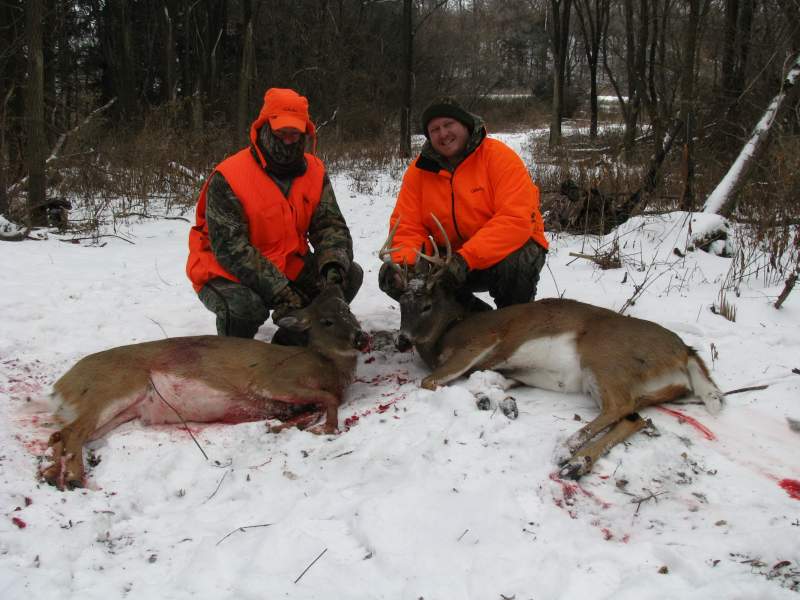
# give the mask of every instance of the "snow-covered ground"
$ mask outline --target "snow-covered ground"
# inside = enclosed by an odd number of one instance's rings
[[[116,231],[134,244],[115,237],[101,238],[102,246],[47,240],[0,244],[0,480],[0,599],[80,598],[259,599],[265,598],[479,600],[502,599],[797,598],[800,579],[800,434],[789,429],[786,418],[800,419],[800,320],[800,298],[796,289],[779,312],[771,305],[781,288],[754,276],[728,297],[736,305],[736,323],[711,312],[732,260],[699,252],[673,253],[686,247],[691,215],[677,214],[631,221],[618,232],[624,268],[605,271],[569,252],[590,252],[608,241],[561,236],[553,240],[538,297],[562,295],[619,310],[639,286],[646,286],[627,313],[663,323],[700,351],[722,390],[769,383],[768,388],[729,396],[721,415],[712,418],[701,406],[672,407],[688,417],[647,409],[660,437],[639,434],[610,452],[579,485],[554,478],[553,452],[557,443],[597,413],[588,396],[515,388],[520,417],[512,422],[499,411],[477,411],[473,393],[487,388],[489,377],[479,374],[433,393],[417,387],[426,370],[416,355],[379,349],[360,359],[358,376],[340,410],[341,435],[319,436],[294,430],[269,435],[262,423],[192,426],[208,460],[182,428],[125,424],[89,447],[102,460],[89,472],[89,489],[62,493],[36,480],[41,454],[54,427],[45,400],[52,382],[82,356],[109,347],[170,336],[214,333],[214,318],[198,301],[183,273],[189,224],[175,220],[145,220]],[[349,223],[366,281],[352,308],[368,332],[398,327],[398,307],[377,289],[378,251],[399,182],[384,172],[366,185],[338,172],[333,183]],[[268,322],[257,336],[268,340],[275,327]],[[523,152],[524,135],[508,139]]]

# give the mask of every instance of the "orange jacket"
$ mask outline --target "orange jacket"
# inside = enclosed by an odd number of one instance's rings
[[[277,185],[254,158],[249,147],[228,158],[218,165],[215,170],[222,174],[241,203],[248,225],[250,241],[266,259],[270,261],[291,280],[296,279],[303,266],[302,256],[308,253],[307,233],[312,216],[320,201],[325,172],[323,163],[313,155],[306,153],[307,169],[305,174],[293,180],[288,199],[284,197]],[[196,223],[189,235],[189,255],[186,270],[195,290],[199,291],[213,277],[222,277],[238,282],[238,278],[226,271],[217,261],[211,249],[206,218],[206,196],[209,178],[200,192],[196,212]]]
[[[446,245],[440,231],[431,217],[431,213],[435,214],[444,227],[453,249],[461,254],[471,269],[486,269],[497,263],[532,239],[547,250],[548,245],[539,208],[539,190],[532,181],[522,160],[512,149],[496,139],[487,138],[450,173],[430,159],[421,156],[406,170],[396,205],[390,219],[390,227],[401,219],[392,244],[398,250],[391,255],[394,263],[416,263],[416,252],[431,234],[439,247]]]

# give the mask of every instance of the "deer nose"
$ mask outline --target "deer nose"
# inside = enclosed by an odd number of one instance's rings
[[[402,331],[397,334],[395,341],[395,346],[398,352],[406,352],[412,349],[413,343],[410,338]]]
[[[366,352],[370,351],[371,347],[371,337],[365,331],[359,330],[354,334],[353,346],[362,352]]]

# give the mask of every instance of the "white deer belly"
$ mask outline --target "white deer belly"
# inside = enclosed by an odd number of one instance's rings
[[[536,338],[525,342],[516,349],[508,359],[491,367],[496,370],[526,385],[562,392],[579,392],[583,391],[580,361],[574,333],[566,333],[560,335]]]

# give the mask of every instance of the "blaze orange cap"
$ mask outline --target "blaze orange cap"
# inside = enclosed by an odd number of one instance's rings
[[[260,117],[264,116],[268,119],[271,129],[276,130],[289,127],[306,133],[309,120],[308,100],[293,90],[280,88],[271,88],[266,91]]]

